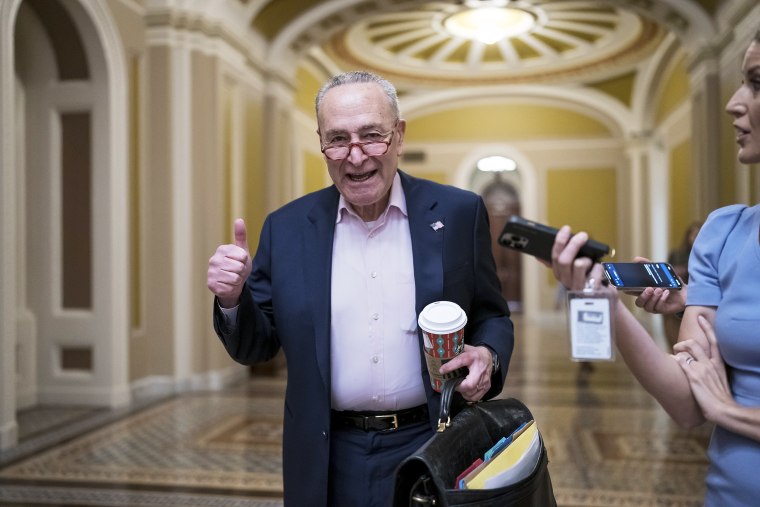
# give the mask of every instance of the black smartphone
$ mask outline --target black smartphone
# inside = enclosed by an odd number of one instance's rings
[[[558,229],[532,221],[516,215],[512,215],[505,225],[498,239],[499,244],[505,247],[517,250],[523,253],[529,254],[546,261],[551,262],[551,252]],[[589,257],[595,262],[608,255],[613,257],[614,251],[608,245],[589,239],[579,252],[578,257]]]
[[[681,282],[674,269],[670,264],[663,262],[622,262],[618,263],[602,263],[605,275],[611,284],[620,290],[640,291],[648,287],[661,288],[675,290],[680,290],[682,286]]]

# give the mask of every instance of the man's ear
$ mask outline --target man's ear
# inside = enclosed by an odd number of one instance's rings
[[[397,127],[399,136],[397,151],[400,156],[403,152],[403,145],[405,132],[406,122],[404,119],[399,119]]]

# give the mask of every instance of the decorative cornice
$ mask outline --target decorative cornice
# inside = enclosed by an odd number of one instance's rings
[[[262,54],[254,54],[252,48],[260,47],[264,43],[256,39],[255,34],[242,36],[225,24],[223,20],[206,18],[203,13],[163,9],[152,9],[144,17],[148,34],[161,32],[181,34],[185,36],[190,35],[198,35],[211,40],[219,40],[235,52],[243,56],[247,66],[260,73],[265,71],[265,67]],[[161,44],[161,38],[153,38],[153,44]]]

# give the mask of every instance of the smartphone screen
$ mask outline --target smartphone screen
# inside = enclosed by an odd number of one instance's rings
[[[616,288],[626,290],[642,290],[649,287],[672,289],[681,289],[681,283],[670,264],[662,262],[650,262],[644,263],[630,262],[628,263],[603,263],[604,272],[607,278]]]

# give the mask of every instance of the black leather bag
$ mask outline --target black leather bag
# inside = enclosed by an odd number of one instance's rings
[[[515,484],[500,488],[464,490],[455,489],[455,482],[458,475],[495,444],[501,437],[509,435],[522,424],[534,418],[524,403],[514,399],[501,399],[473,404],[466,407],[450,421],[448,417],[454,387],[463,379],[445,382],[442,392],[441,411],[439,422],[439,432],[412,455],[405,459],[396,470],[393,507],[454,506],[501,507],[508,506],[531,507],[557,507],[548,470],[548,455],[542,439],[541,444],[541,455],[535,468],[529,476]]]

